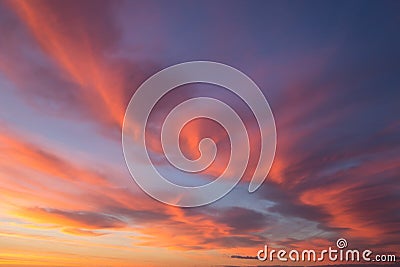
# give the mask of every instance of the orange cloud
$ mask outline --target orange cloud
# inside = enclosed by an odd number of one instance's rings
[[[65,3],[43,2],[32,3],[28,1],[9,1],[8,3],[26,24],[44,51],[52,58],[71,80],[77,84],[74,90],[79,90],[80,97],[84,99],[90,111],[107,123],[121,125],[126,101],[124,97],[124,80],[121,75],[123,64],[116,65],[105,58],[104,51],[108,49],[107,43],[116,37],[116,30],[111,28],[112,23],[104,20],[107,15],[107,6],[97,5],[98,11],[91,10],[88,14],[86,9],[93,9],[91,4],[81,4],[79,9],[70,8],[70,4]],[[103,27],[107,27],[111,30],[104,35],[97,31]],[[90,20],[91,24],[86,23]],[[52,90],[61,90],[56,88]]]
[[[7,155],[8,159],[13,161],[16,167],[18,165],[38,171],[50,176],[57,177],[75,183],[83,182],[94,185],[107,186],[111,185],[109,181],[104,177],[94,172],[89,172],[78,166],[71,163],[59,156],[49,152],[37,146],[28,143],[3,132],[0,135],[0,141],[3,153],[3,155]]]

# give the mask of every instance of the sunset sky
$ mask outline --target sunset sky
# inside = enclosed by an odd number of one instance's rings
[[[0,2],[0,266],[255,266],[261,264],[257,260],[232,258],[232,256],[253,256],[266,244],[275,248],[319,249],[334,245],[338,237],[346,238],[352,248],[368,248],[377,252],[400,254],[400,1],[118,1],[4,1]],[[247,192],[249,178],[256,167],[260,142],[255,120],[247,106],[233,94],[215,86],[194,84],[180,87],[164,97],[154,108],[148,133],[148,148],[159,170],[182,184],[207,183],[223,171],[230,151],[228,138],[219,125],[208,120],[196,120],[186,125],[181,134],[181,149],[188,158],[199,157],[198,143],[203,137],[211,137],[217,142],[218,156],[212,166],[194,178],[167,165],[159,139],[159,126],[174,106],[187,99],[200,96],[214,97],[230,105],[245,120],[252,150],[248,167],[240,184],[228,195],[210,205],[196,208],[179,208],[163,204],[146,195],[132,179],[125,163],[121,142],[121,129],[126,107],[138,86],[153,74],[171,65],[194,60],[210,60],[230,65],[244,72],[256,82],[268,100],[275,118],[277,134],[277,150],[272,168],[264,184],[252,195]]]

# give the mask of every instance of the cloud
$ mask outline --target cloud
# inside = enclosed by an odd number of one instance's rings
[[[48,150],[43,146],[41,146],[27,142],[22,136],[17,136],[13,133],[8,131],[0,131],[0,138],[2,145],[3,157],[7,157],[7,161],[4,162],[3,165],[19,166],[40,172],[49,176],[57,177],[74,183],[84,182],[89,184],[96,185],[110,186],[111,184],[105,176],[95,171],[88,171],[84,168],[66,159],[62,156]]]
[[[27,208],[29,209],[22,210],[18,212],[18,216],[28,217],[38,222],[68,226],[89,229],[97,229],[120,228],[126,226],[126,223],[119,219],[115,217],[110,215],[92,212],[84,211],[68,211],[46,208]]]
[[[64,228],[61,230],[65,233],[66,233],[79,236],[91,236],[93,237],[105,235],[105,233],[100,233],[93,231],[88,230],[84,230],[77,228]]]
[[[240,259],[257,260],[257,257],[255,256],[247,256],[235,255],[231,255],[231,258]]]
[[[87,122],[94,121],[99,124],[102,133],[113,138],[119,138],[125,109],[132,94],[139,85],[157,66],[150,61],[134,60],[119,56],[120,50],[121,30],[114,16],[121,5],[108,0],[97,3],[88,2],[83,4],[71,3],[55,3],[51,1],[41,1],[34,5],[28,2],[18,2],[8,1],[3,4],[15,13],[2,10],[4,23],[0,27],[3,34],[7,37],[0,47],[1,54],[0,69],[4,75],[14,83],[20,94],[30,106],[59,118],[72,119]],[[43,12],[51,15],[43,16]]]
[[[216,212],[215,220],[218,222],[226,225],[232,229],[231,232],[232,234],[249,233],[254,233],[258,231],[264,230],[269,221],[273,219],[273,218],[257,211],[240,207],[234,207],[230,208],[224,209]]]
[[[85,3],[44,1],[11,1],[2,3],[0,11],[0,31],[3,37],[0,43],[0,78],[12,82],[15,87],[1,89],[14,93],[28,104],[27,110],[33,108],[59,119],[53,127],[59,127],[67,119],[99,126],[93,134],[110,136],[118,141],[125,106],[138,84],[163,66],[198,58],[218,60],[238,67],[247,73],[259,84],[269,101],[275,116],[278,134],[278,144],[276,158],[267,181],[251,198],[254,208],[239,206],[248,195],[245,191],[221,206],[213,205],[197,209],[178,209],[158,203],[137,188],[126,172],[121,174],[88,163],[40,142],[32,142],[33,131],[18,135],[4,131],[0,131],[0,190],[4,214],[17,221],[53,224],[57,233],[90,237],[111,238],[111,243],[119,241],[123,231],[129,231],[129,244],[151,248],[187,251],[223,251],[225,255],[239,254],[248,255],[267,241],[279,246],[308,247],[322,247],[335,241],[337,237],[346,237],[352,246],[370,246],[398,252],[399,190],[398,186],[400,130],[398,118],[392,114],[399,114],[398,95],[398,57],[397,18],[387,9],[373,5],[359,10],[328,5],[323,9],[306,7],[299,10],[236,5],[222,5],[210,11],[206,7],[193,9],[184,5],[173,9],[162,4],[149,5],[106,1]],[[223,100],[240,113],[250,133],[252,153],[244,178],[246,183],[256,167],[259,142],[256,124],[246,105],[230,94],[212,87],[190,86],[181,88],[158,103],[149,126],[149,146],[160,168],[166,166],[159,141],[159,126],[168,111],[177,103],[188,98],[207,95]],[[230,146],[223,129],[208,121],[197,120],[182,131],[181,144],[183,152],[192,159],[199,155],[198,144],[203,137],[212,137],[218,143],[219,155],[213,165],[203,173],[206,180],[217,176],[225,169]],[[326,15],[322,25],[314,19]],[[372,27],[365,27],[372,21],[379,21]],[[110,152],[109,159],[118,157]],[[228,12],[218,12],[221,6]],[[125,243],[118,249],[130,246]],[[93,162],[99,156],[93,154]]]

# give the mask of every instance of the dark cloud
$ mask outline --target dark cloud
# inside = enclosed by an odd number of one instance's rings
[[[270,212],[276,212],[281,214],[285,216],[297,217],[312,221],[317,221],[322,218],[329,218],[330,215],[322,209],[304,204],[303,204],[298,200],[298,196],[296,191],[273,183],[267,182],[267,184],[260,189],[260,194],[266,199],[271,201],[275,204],[267,210]]]
[[[63,225],[80,226],[83,228],[92,229],[97,229],[120,228],[125,227],[126,223],[112,215],[100,213],[101,212],[85,211],[69,211],[56,209],[46,208],[30,208],[25,210],[28,214],[32,214],[33,219],[39,219],[51,224],[52,223],[63,223]]]
[[[240,259],[246,259],[253,260],[257,260],[257,257],[255,256],[246,256],[236,255],[232,255],[231,258]]]
[[[267,215],[257,211],[249,209],[238,207],[233,207],[231,208],[221,209],[217,211],[214,215],[214,220],[219,223],[225,224],[232,229],[231,233],[234,234],[252,233],[264,230],[268,224],[270,220],[273,220],[273,217]]]

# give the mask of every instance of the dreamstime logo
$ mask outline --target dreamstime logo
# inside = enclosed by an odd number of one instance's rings
[[[122,141],[125,160],[132,177],[141,188],[149,195],[157,200],[171,205],[183,207],[193,207],[205,205],[219,199],[231,191],[241,179],[246,169],[250,154],[249,136],[241,118],[230,106],[223,102],[214,98],[204,97],[191,98],[177,105],[168,115],[163,123],[161,130],[161,142],[164,154],[168,161],[176,168],[183,171],[193,173],[200,172],[212,164],[217,154],[217,147],[213,139],[207,138],[201,140],[199,144],[200,158],[192,160],[185,157],[179,147],[179,136],[182,129],[188,122],[198,118],[206,118],[218,122],[225,130],[230,140],[231,150],[229,161],[226,168],[218,178],[206,185],[191,187],[181,186],[171,182],[161,175],[150,159],[146,146],[145,132],[149,116],[157,102],[168,92],[179,86],[192,83],[205,83],[224,87],[235,94],[246,103],[251,110],[258,124],[260,132],[260,152],[257,167],[249,184],[248,192],[254,192],[264,181],[271,167],[274,157],[276,145],[276,132],[274,118],[269,105],[260,89],[248,76],[236,69],[220,63],[204,61],[194,61],[175,65],[162,70],[151,77],[140,86],[131,99],[126,111],[122,131]],[[240,170],[241,174],[231,178],[233,168]],[[189,107],[200,106],[205,107],[198,110]]]
[[[263,249],[258,251],[257,255],[257,259],[261,261],[272,261],[276,260],[284,262],[288,261],[297,262],[301,261],[316,262],[322,262],[326,260],[334,262],[338,261],[345,262],[359,262],[362,260],[366,262],[396,262],[396,255],[392,254],[378,254],[374,255],[372,250],[366,249],[362,251],[356,249],[347,249],[348,245],[347,240],[343,238],[339,238],[336,242],[336,248],[332,247],[318,251],[312,249],[308,249],[300,251],[295,249],[288,251],[284,249],[276,250],[273,249],[269,250],[266,244]]]

